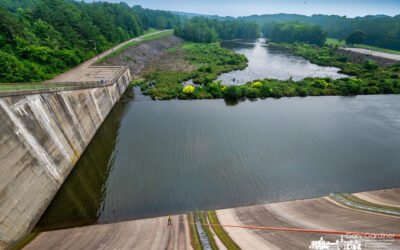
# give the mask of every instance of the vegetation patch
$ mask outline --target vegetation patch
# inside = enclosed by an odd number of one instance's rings
[[[342,73],[352,76],[352,78],[333,79],[329,77],[321,78],[306,78],[300,81],[269,79],[258,79],[242,85],[225,86],[219,81],[215,83],[214,79],[221,73],[244,68],[248,62],[243,56],[222,48],[217,44],[186,43],[182,46],[168,51],[177,60],[182,57],[185,63],[193,67],[187,70],[171,70],[167,68],[156,68],[144,75],[147,83],[141,83],[141,91],[155,99],[166,100],[175,98],[184,99],[205,99],[224,98],[230,100],[236,100],[244,98],[278,98],[282,97],[340,95],[396,94],[400,93],[400,63],[384,68],[380,67],[372,61],[368,61],[362,65],[348,62],[348,58],[337,53],[336,48],[325,46],[321,47],[304,43],[283,44],[270,43],[270,46],[275,46],[286,49],[297,55],[301,56],[314,63],[324,66],[331,66],[340,68]],[[193,79],[194,85],[183,87],[182,82]]]
[[[227,248],[228,249],[232,249],[237,250],[241,248],[231,239],[231,238],[228,234],[223,228],[224,227],[216,226],[212,226],[212,227],[214,231],[222,242]],[[215,211],[207,211],[208,218],[210,222],[210,224],[220,225],[220,223],[217,216]]]
[[[208,226],[204,224],[209,224],[206,218],[207,214],[206,215],[205,211],[201,211],[199,212],[198,213],[198,217],[199,215],[200,222],[202,225],[203,230],[206,232],[210,245],[213,250],[217,250],[219,249],[215,242],[214,235],[211,230],[209,226]]]
[[[185,43],[183,46],[168,50],[169,55],[169,59],[173,59],[168,65],[154,66],[155,67],[143,75],[147,82],[144,89],[144,93],[151,96],[154,99],[166,100],[175,98],[186,99],[222,98],[221,90],[226,88],[220,84],[212,82],[222,73],[234,70],[244,69],[247,65],[247,61],[246,57],[229,50],[222,48],[216,43],[209,44],[189,43]],[[190,92],[183,89],[182,82],[189,80],[192,79],[194,84],[199,84],[200,86],[193,86],[194,90],[190,87]],[[186,65],[176,68],[175,61]]]

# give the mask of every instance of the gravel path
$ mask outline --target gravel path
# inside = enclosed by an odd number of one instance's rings
[[[376,51],[360,48],[341,48],[343,49],[359,53],[374,56],[381,57],[390,59],[400,61],[400,55],[388,53]]]

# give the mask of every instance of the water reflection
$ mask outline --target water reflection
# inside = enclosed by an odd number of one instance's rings
[[[217,80],[222,80],[224,84],[228,85],[237,84],[237,85],[258,79],[270,78],[284,80],[291,78],[294,80],[300,80],[306,77],[330,77],[334,79],[347,77],[346,75],[338,73],[339,69],[332,67],[324,67],[313,64],[306,60],[298,56],[296,56],[281,49],[269,47],[269,46],[265,44],[265,39],[261,38],[254,41],[226,41],[221,43],[221,46],[245,55],[248,59],[248,66],[246,69],[225,73],[219,76]]]
[[[115,160],[118,156],[118,150],[115,150],[118,142],[118,135],[120,127],[120,123],[125,112],[127,104],[123,103],[118,103],[110,113],[108,117],[79,161],[40,220],[37,225],[37,230],[48,230],[67,227],[73,227],[96,223],[101,214],[104,209],[104,201],[106,194],[108,179],[114,165]]]

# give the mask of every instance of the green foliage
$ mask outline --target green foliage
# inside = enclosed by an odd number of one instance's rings
[[[377,47],[395,50],[400,50],[400,15],[392,16],[379,15],[373,16],[369,15],[364,17],[349,18],[345,16],[331,15],[322,15],[318,14],[309,16],[294,14],[267,14],[265,15],[255,15],[239,18],[240,20],[249,21],[255,21],[262,25],[263,25],[263,32],[265,36],[269,35],[268,29],[269,31],[278,22],[299,22],[308,24],[321,26],[322,29],[327,32],[329,37],[344,40],[348,35],[357,30],[360,30],[366,33],[364,44]],[[220,18],[220,20],[225,20],[230,18]]]
[[[245,98],[263,98],[272,97],[276,98],[297,96],[344,95],[377,94],[400,94],[400,64],[396,64],[386,69],[381,68],[371,61],[361,65],[350,63],[338,56],[334,48],[326,47],[317,48],[313,45],[301,43],[291,44],[271,44],[269,45],[283,47],[298,55],[304,57],[314,63],[321,65],[338,67],[344,73],[353,75],[355,77],[334,80],[328,77],[322,78],[306,78],[300,81],[270,79],[258,80],[239,86],[226,86],[219,82],[212,82],[220,73],[240,68],[234,64],[229,64],[238,59],[242,68],[246,66],[246,59],[240,59],[240,55],[221,48],[214,44],[199,44],[191,43],[183,46],[186,60],[192,64],[201,65],[191,72],[168,71],[164,72],[155,71],[146,76],[147,82],[155,82],[154,88],[146,93],[157,99],[171,99],[176,97],[184,99],[224,98],[234,100]],[[188,80],[191,79],[202,86],[196,86],[194,92],[189,95],[183,94],[181,82]]]
[[[243,95],[241,87],[234,85],[230,85],[232,86],[228,86],[224,92],[224,97],[227,99],[235,100],[240,98],[244,96]]]
[[[219,249],[214,239],[214,236],[209,226],[203,225],[205,224],[209,224],[206,218],[207,214],[206,215],[205,211],[202,211],[198,212],[199,219],[202,227],[206,234],[212,250],[217,250]]]
[[[224,229],[223,227],[217,226],[212,226],[212,227],[214,231],[217,235],[218,237],[226,247],[227,249],[234,250],[240,250],[240,248],[232,239],[229,235]],[[215,212],[216,211],[207,211],[208,219],[209,217],[210,224],[219,225],[220,225],[220,222]]]
[[[258,37],[260,32],[260,28],[258,24],[254,22],[249,22],[234,20],[236,21],[224,21],[222,22],[215,19],[209,19],[202,17],[194,17],[185,23],[183,26],[175,28],[175,34],[180,37],[188,41],[198,42],[203,43],[208,43],[215,42],[221,39],[223,40],[242,39],[253,39]]]
[[[322,79],[317,79],[311,83],[312,86],[316,88],[320,88],[324,89],[328,86],[328,82],[327,84],[326,81]]]
[[[275,24],[269,33],[263,35],[268,35],[269,39],[273,42],[283,42],[287,43],[302,42],[306,43],[315,44],[321,46],[326,42],[327,33],[322,30],[319,26],[293,22],[289,23],[280,22]],[[263,28],[264,31],[268,28]]]
[[[356,44],[363,43],[366,37],[366,33],[360,30],[357,30],[353,32],[346,37],[346,43],[349,44]]]
[[[367,61],[363,66],[364,69],[369,70],[375,70],[379,68],[379,66],[373,61]]]
[[[187,64],[194,66],[192,71],[187,72],[183,71],[165,71],[155,70],[145,75],[146,80],[154,84],[154,88],[150,88],[145,94],[151,95],[153,99],[157,99],[166,100],[174,98],[187,99],[221,98],[226,87],[219,82],[212,82],[222,73],[245,68],[247,65],[247,61],[246,57],[229,50],[222,48],[217,44],[187,43],[180,48],[176,48],[170,52],[180,51]],[[181,83],[190,79],[196,84],[201,84],[204,86],[196,86],[194,92],[189,94],[183,93],[183,88]]]
[[[188,216],[189,228],[190,243],[194,250],[202,250],[203,248],[201,244],[197,230],[195,224],[194,214],[192,213],[190,213],[186,216]]]
[[[2,0],[0,4],[0,55],[1,65],[0,82],[16,82],[41,81],[51,78],[55,75],[68,69],[119,43],[142,34],[145,28],[171,28],[180,23],[179,18],[166,11],[156,11],[144,9],[139,6],[131,7],[124,3],[94,2],[90,3],[66,0],[20,0],[16,1]],[[157,22],[152,22],[153,18],[157,19]],[[152,35],[145,38],[152,39]]]

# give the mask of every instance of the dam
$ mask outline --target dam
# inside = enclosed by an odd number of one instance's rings
[[[114,73],[112,79],[103,83],[91,84],[87,86],[76,86],[18,91],[7,91],[1,93],[0,102],[0,163],[1,167],[0,172],[0,247],[4,248],[27,234],[34,226],[88,145],[105,118],[127,88],[131,76],[128,68],[119,67],[112,69]]]

